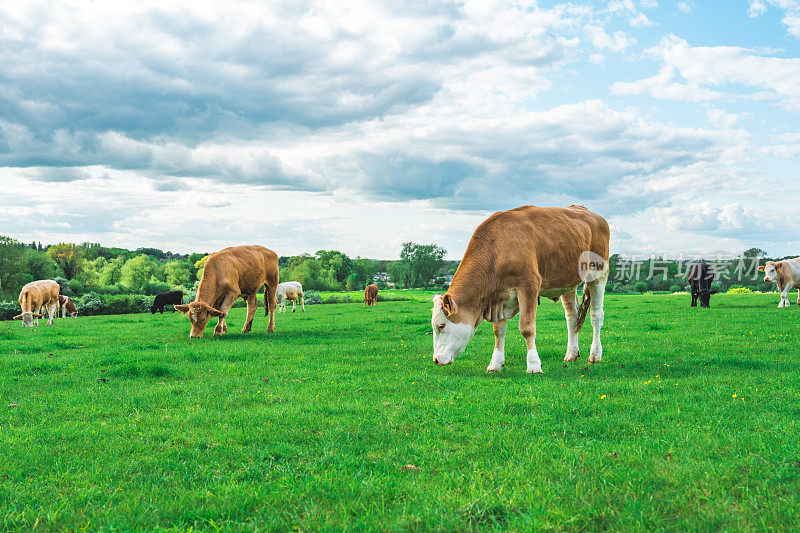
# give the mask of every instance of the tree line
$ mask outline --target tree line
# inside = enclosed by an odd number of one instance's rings
[[[195,293],[207,257],[206,253],[179,254],[154,248],[138,248],[134,250],[103,246],[98,243],[62,243],[47,245],[40,243],[23,243],[6,236],[0,236],[0,295],[7,300],[15,299],[24,284],[37,279],[55,279],[60,283],[65,294],[77,296],[91,292],[102,294],[153,294],[174,289],[182,290],[188,295]],[[446,252],[442,247],[432,244],[418,244],[409,242],[402,245],[400,260],[394,261],[353,258],[338,250],[320,250],[314,253],[280,257],[279,263],[281,281],[300,281],[306,289],[320,291],[361,290],[374,280],[384,288],[390,283],[399,288],[438,287],[443,286],[455,270],[457,262],[443,260]]]

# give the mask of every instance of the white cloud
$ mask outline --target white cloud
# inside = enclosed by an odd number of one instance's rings
[[[781,21],[786,27],[787,33],[793,37],[800,38],[800,1],[796,0],[751,0],[748,9],[748,16],[754,18],[766,13],[769,5],[785,11]]]
[[[649,19],[646,15],[642,13],[638,13],[637,15],[629,18],[628,21],[631,26],[638,27],[651,26],[655,23]]]
[[[588,39],[596,48],[601,49],[608,50],[612,52],[621,52],[626,50],[635,40],[629,37],[623,32],[618,30],[611,34],[606,33],[601,27],[594,25],[587,25],[584,29]]]
[[[787,111],[800,112],[800,59],[761,56],[750,49],[729,46],[701,47],[692,46],[685,40],[670,34],[658,46],[648,50],[648,54],[662,62],[660,72],[656,76],[633,82],[617,82],[612,87],[612,93],[621,95],[649,94],[653,97],[697,102],[721,100],[771,99]],[[738,91],[731,89],[731,85],[738,87]],[[758,92],[749,92],[754,89]]]

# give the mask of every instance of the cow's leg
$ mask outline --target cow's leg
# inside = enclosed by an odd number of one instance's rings
[[[227,332],[226,318],[229,310],[233,305],[238,297],[235,293],[230,292],[227,293],[218,309],[218,310],[224,314],[219,319],[218,323],[214,330],[214,335],[220,335]]]
[[[691,288],[691,299],[692,297],[691,307],[697,307],[698,292],[693,288]]]
[[[276,278],[270,282],[269,280],[265,287],[264,299],[266,308],[265,312],[269,312],[269,320],[267,330],[267,332],[274,332],[275,328],[275,323],[274,321],[277,302],[276,292],[278,279]]]
[[[302,293],[301,292],[299,296],[301,307],[303,312],[305,311],[304,302],[304,298]],[[798,292],[798,300],[800,306],[800,289]]]
[[[495,345],[490,364],[487,368],[487,373],[501,372],[502,367],[505,362],[504,349],[507,326],[507,320],[504,319],[497,322],[493,323],[493,327],[495,339]]]
[[[296,312],[296,304],[297,300],[296,296],[293,300],[292,298],[293,309],[292,313]]]
[[[589,363],[597,363],[601,361],[602,357],[601,330],[603,324],[604,314],[603,303],[604,305],[604,296],[608,272],[605,276],[595,281],[588,283],[585,289],[589,291],[590,301],[591,322],[593,329],[593,337],[589,359]]]
[[[798,294],[797,301],[797,305],[800,306],[800,288],[798,288]]]
[[[57,317],[57,309],[58,305],[56,304],[49,304],[46,309],[48,314],[48,318],[47,325],[52,325],[53,323],[53,319]]]
[[[564,362],[572,362],[578,359],[579,355],[579,347],[577,325],[578,318],[577,311],[579,305],[577,299],[577,289],[561,296],[562,304],[564,308],[568,334],[568,342],[566,354]]]
[[[527,350],[526,361],[528,374],[542,373],[541,361],[538,354],[535,343],[536,327],[536,315],[540,283],[540,279],[533,279],[530,285],[517,288],[517,294],[520,306],[519,318],[519,329],[525,341]]]
[[[789,307],[788,294],[789,290],[789,286],[787,284],[787,286],[781,289],[780,297],[781,299],[779,304],[778,307]]]
[[[252,295],[248,296],[246,300],[247,304],[247,314],[245,324],[243,328],[242,333],[247,333],[251,330],[252,324],[253,319],[257,309],[257,293],[253,293]]]

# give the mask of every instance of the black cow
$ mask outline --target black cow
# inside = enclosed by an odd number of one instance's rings
[[[713,282],[715,273],[711,265],[705,262],[691,264],[688,275],[692,298],[691,306],[696,308],[699,296],[701,307],[710,307],[710,296],[717,291],[711,291],[711,283]]]
[[[171,291],[161,293],[156,296],[152,306],[150,308],[151,313],[154,314],[157,310],[163,314],[164,307],[168,305],[182,304],[183,293],[179,290]],[[174,307],[171,307],[172,312],[175,312]]]

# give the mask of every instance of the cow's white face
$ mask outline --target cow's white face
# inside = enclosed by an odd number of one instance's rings
[[[447,303],[443,304],[443,298],[440,294],[433,298],[434,306],[432,312],[433,344],[434,351],[433,358],[436,365],[450,365],[458,356],[462,354],[477,328],[469,323],[452,322],[448,316],[453,317],[453,312],[448,313],[449,307]]]
[[[43,316],[39,313],[35,313],[28,311],[30,312],[24,312],[19,315],[15,316],[14,319],[22,319],[22,327],[34,327],[34,319]]]
[[[223,313],[202,302],[193,301],[189,304],[184,304],[174,305],[175,309],[189,317],[191,323],[190,338],[201,338],[207,324],[212,317],[222,317]]]
[[[773,262],[767,262],[763,270],[765,275],[764,280],[770,282],[777,282],[777,265]]]

